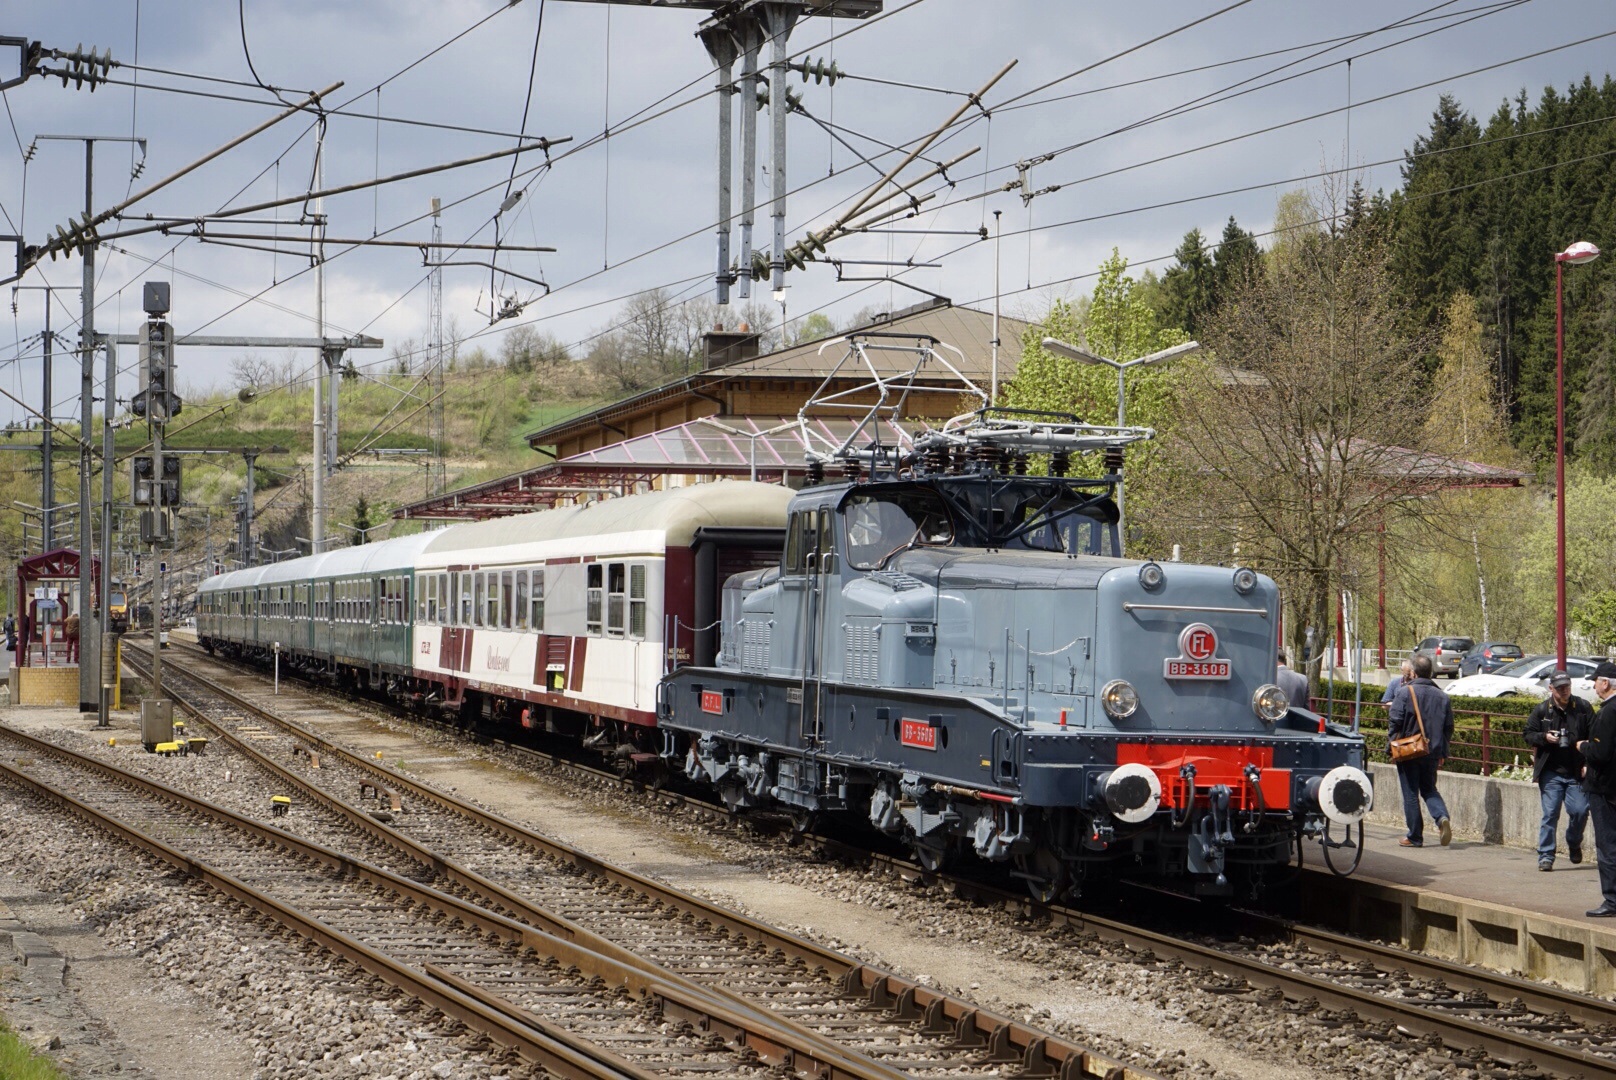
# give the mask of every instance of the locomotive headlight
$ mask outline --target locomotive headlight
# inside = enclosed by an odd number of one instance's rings
[[[1165,573],[1160,565],[1154,562],[1148,562],[1139,569],[1139,583],[1145,590],[1153,592],[1159,590],[1165,582]]]
[[[1114,719],[1126,719],[1136,711],[1139,703],[1138,693],[1128,681],[1117,679],[1105,684],[1100,693],[1101,703],[1107,714]]]
[[[1255,692],[1252,703],[1254,710],[1260,719],[1270,724],[1276,723],[1285,716],[1290,706],[1288,695],[1279,686],[1272,684],[1264,684]]]
[[[1237,592],[1243,595],[1251,593],[1255,588],[1258,581],[1257,574],[1251,568],[1240,568],[1235,571],[1233,578],[1233,583]]]

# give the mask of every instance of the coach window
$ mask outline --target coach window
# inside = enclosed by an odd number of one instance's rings
[[[483,626],[486,607],[486,573],[478,572],[473,575],[473,614],[472,621],[475,626]]]
[[[417,617],[417,622],[428,623],[435,622],[438,602],[437,591],[437,575],[429,575],[418,579],[419,600],[420,612]]]
[[[491,628],[498,628],[500,624],[499,610],[500,604],[500,577],[498,572],[488,572],[487,577],[487,607],[485,617],[485,625]]]
[[[513,625],[513,602],[514,596],[513,571],[502,571],[501,576],[500,613],[500,626],[504,629],[511,629]]]
[[[543,632],[545,623],[545,581],[546,569],[542,566],[531,570],[531,627],[536,632]]]
[[[472,616],[475,604],[473,582],[475,575],[464,571],[459,573],[460,605],[460,611],[458,625],[469,627],[472,623]]]
[[[607,636],[622,637],[625,631],[626,602],[626,569],[624,563],[609,563],[607,567],[607,609],[606,630]]]
[[[513,599],[514,627],[518,630],[527,630],[529,620],[529,571],[525,568],[514,571],[514,594]]]
[[[646,635],[648,603],[647,598],[647,567],[643,564],[632,564],[629,569],[629,634],[632,638],[643,639]]]
[[[601,634],[602,624],[604,565],[599,563],[591,563],[586,568],[586,634]]]

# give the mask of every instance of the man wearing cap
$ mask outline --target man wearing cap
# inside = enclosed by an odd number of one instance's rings
[[[1289,667],[1285,651],[1280,649],[1277,658],[1277,685],[1285,692],[1292,707],[1306,709],[1310,708],[1309,695],[1309,681],[1306,675]]]
[[[1585,758],[1584,787],[1593,824],[1602,901],[1600,906],[1585,913],[1590,917],[1616,917],[1616,801],[1616,727],[1616,664],[1607,660],[1600,663],[1594,671],[1594,691],[1602,704],[1591,722],[1588,738],[1576,745]]]
[[[1592,708],[1571,692],[1572,679],[1565,670],[1556,670],[1549,679],[1550,697],[1535,707],[1526,722],[1522,736],[1534,749],[1533,780],[1539,785],[1542,814],[1538,844],[1538,870],[1552,871],[1556,850],[1556,835],[1562,804],[1567,814],[1566,843],[1571,864],[1582,863],[1582,844],[1589,811],[1587,798],[1580,785],[1584,761],[1576,745],[1587,738],[1593,718]]]

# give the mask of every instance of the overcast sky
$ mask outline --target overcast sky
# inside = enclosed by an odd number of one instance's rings
[[[866,23],[814,18],[798,25],[789,48],[885,83],[846,80],[831,88],[792,77],[807,110],[885,170],[898,160],[884,149],[925,135],[1008,62],[1017,64],[985,97],[991,120],[973,108],[928,159],[981,150],[954,168],[922,215],[899,225],[932,232],[843,238],[830,251],[840,259],[942,261],[905,279],[958,302],[992,306],[995,245],[952,233],[1001,220],[1004,309],[1039,311],[1053,295],[1077,295],[1112,248],[1159,269],[1191,226],[1215,238],[1230,214],[1257,233],[1270,228],[1277,196],[1306,174],[1352,165],[1371,188],[1397,186],[1396,159],[1425,127],[1442,92],[1485,118],[1505,99],[1605,73],[1614,38],[1571,43],[1616,31],[1616,9],[1595,0],[1316,3],[1012,0],[886,0],[886,17]],[[503,241],[558,249],[552,254],[501,253],[498,268],[549,283],[550,295],[514,276],[497,279],[496,290],[530,302],[521,317],[489,328],[490,272],[471,266],[444,270],[445,320],[494,352],[507,327],[529,322],[583,348],[629,294],[661,285],[680,297],[711,293],[716,212],[717,103],[712,65],[695,35],[703,13],[552,0],[244,2],[61,0],[11,6],[1,32],[65,49],[95,47],[125,65],[94,93],[37,77],[4,93],[9,123],[0,130],[0,229],[36,245],[84,211],[84,143],[41,140],[25,167],[24,153],[40,135],[142,137],[147,147],[141,177],[130,180],[139,152],[126,143],[96,144],[94,209],[106,209],[260,124],[282,107],[255,84],[244,50],[242,16],[255,75],[291,100],[339,81],[326,141],[325,186],[342,186],[511,147],[520,130],[573,143],[517,160],[518,205],[502,218]],[[97,330],[133,333],[141,321],[139,282],[169,279],[179,333],[313,335],[314,278],[287,224],[279,255],[152,235],[109,241],[98,257]],[[445,242],[491,243],[512,160],[504,159],[326,199],[330,237],[425,241],[431,198],[442,198]],[[311,116],[295,114],[129,209],[129,215],[192,217],[309,190],[314,144]],[[428,335],[430,295],[418,250],[332,245],[326,275],[328,333],[367,333],[393,344]],[[829,222],[879,176],[806,115],[790,117],[788,243]],[[840,322],[866,306],[909,305],[921,295],[903,287],[841,283],[830,266],[789,273],[784,304],[792,319],[820,309]],[[38,344],[44,293],[22,292],[1,357],[0,387],[39,406]],[[74,256],[30,270],[21,285],[59,285],[53,327],[76,338],[82,266]],[[229,354],[183,349],[182,381],[224,386]],[[1310,73],[1133,130],[1117,130],[1243,83],[1242,89],[1317,68]],[[996,190],[1016,176],[1015,162],[1074,147],[1030,170],[1031,188],[1061,187],[1025,206],[1018,193]],[[270,233],[269,215],[296,222],[296,204],[215,231]],[[57,415],[73,412],[78,380],[58,365]],[[768,140],[759,134],[759,198],[768,196]],[[1136,213],[1123,211],[1245,187],[1252,190]],[[769,246],[768,205],[758,209],[757,245]],[[0,55],[0,77],[16,77],[15,53]],[[1234,141],[1153,164],[1140,164],[1222,140]],[[486,261],[489,253],[462,251],[454,261]],[[848,277],[885,272],[848,265]]]

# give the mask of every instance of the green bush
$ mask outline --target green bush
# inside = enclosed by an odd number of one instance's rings
[[[1522,736],[1525,720],[1540,699],[1524,696],[1491,698],[1450,695],[1455,716],[1450,758],[1442,766],[1447,771],[1475,774],[1483,772],[1483,757],[1490,771],[1513,765],[1516,758],[1529,765],[1533,752]],[[1364,683],[1360,730],[1364,734],[1369,761],[1387,762],[1387,707],[1379,702],[1384,687]],[[1336,682],[1332,708],[1317,700],[1318,711],[1327,712],[1335,722],[1350,726],[1353,714],[1355,686],[1350,683]],[[1326,699],[1330,687],[1321,681],[1314,686],[1315,698]]]

